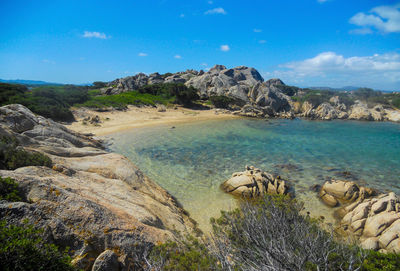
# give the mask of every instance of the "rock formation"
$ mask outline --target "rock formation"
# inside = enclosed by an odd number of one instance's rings
[[[88,271],[93,265],[93,270],[132,270],[139,261],[138,257],[150,244],[174,238],[174,230],[186,233],[195,231],[196,227],[194,223],[171,195],[147,177],[124,156],[102,150],[100,142],[69,130],[53,121],[36,115],[21,105],[9,105],[0,108],[0,136],[15,137],[23,148],[44,153],[53,160],[53,168],[32,166],[20,168],[13,171],[0,169],[0,176],[14,178],[26,195],[27,202],[12,202],[0,201],[0,217],[6,219],[8,223],[19,224],[25,219],[36,226],[45,230],[46,239],[62,247],[68,246],[72,249],[74,262],[78,267]]]
[[[117,79],[109,83],[107,87],[102,90],[103,94],[116,94],[137,89],[145,85],[160,83],[182,83],[188,86],[192,86],[199,91],[199,95],[203,98],[208,98],[215,95],[235,98],[240,104],[240,108],[231,108],[234,114],[243,116],[260,118],[269,117],[289,118],[302,117],[312,119],[326,120],[343,119],[361,120],[382,121],[400,121],[400,111],[379,105],[369,108],[365,102],[357,101],[352,105],[346,105],[339,96],[332,96],[328,101],[320,103],[314,105],[307,101],[302,103],[294,101],[289,97],[298,94],[306,94],[299,88],[286,86],[280,79],[272,79],[265,81],[256,69],[244,66],[240,66],[229,69],[222,65],[216,65],[206,72],[202,71],[189,70],[172,74],[166,74],[162,75],[155,73],[148,75],[141,73],[133,76]]]
[[[225,192],[230,193],[237,196],[252,197],[257,197],[266,194],[279,194],[284,195],[288,194],[289,189],[288,185],[286,181],[280,178],[280,176],[275,176],[266,172],[264,172],[252,166],[245,166],[246,170],[242,172],[233,173],[231,178],[222,183],[221,187]]]
[[[334,207],[342,203],[342,207],[336,212],[340,219],[340,230],[355,237],[359,238],[362,248],[369,249],[379,250],[382,252],[393,252],[400,253],[400,198],[393,193],[376,195],[374,191],[368,188],[358,186],[356,183],[347,181],[328,181],[323,186],[320,192],[320,196],[323,201],[330,206]]]

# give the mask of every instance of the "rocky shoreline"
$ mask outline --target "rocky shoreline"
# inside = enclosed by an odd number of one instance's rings
[[[299,97],[304,94],[304,90],[300,88],[287,86],[279,79],[272,79],[265,81],[256,69],[242,66],[229,69],[222,65],[216,65],[207,72],[201,71],[189,70],[172,74],[163,74],[155,73],[148,75],[141,73],[133,76],[117,79],[109,83],[101,92],[105,95],[111,95],[133,90],[147,85],[165,83],[180,83],[196,88],[201,98],[207,99],[213,96],[227,96],[237,101],[225,111],[236,115],[259,118],[294,118],[298,117],[316,120],[326,120],[341,119],[375,121],[387,121],[400,122],[400,110],[378,103],[368,104],[364,101],[355,99],[352,104],[345,103],[339,95],[332,95],[328,101],[313,103],[308,101],[300,102],[293,98]]]
[[[400,253],[400,199],[394,192],[386,193],[381,193],[369,188],[360,186],[351,180],[332,180],[326,181],[322,187],[314,187],[315,192],[318,192],[318,196],[323,203],[333,208],[338,221],[335,231],[341,235],[356,239],[364,249],[378,250],[383,253],[391,252]],[[226,192],[238,197],[259,197],[266,194],[277,195],[288,195],[293,197],[294,194],[290,192],[290,187],[287,181],[283,180],[279,177],[251,166],[246,166],[245,171],[241,172],[233,173],[231,178],[221,184],[221,188]]]
[[[137,257],[139,250],[142,254],[153,244],[177,238],[176,232],[183,234],[201,234],[195,222],[176,200],[168,192],[148,178],[124,156],[105,151],[101,142],[91,137],[74,132],[51,120],[36,115],[22,105],[10,105],[0,107],[0,136],[16,138],[23,149],[48,155],[54,164],[51,168],[35,166],[24,167],[14,170],[0,170],[0,176],[14,178],[23,191],[26,200],[22,202],[14,202],[0,201],[0,215],[11,224],[21,225],[26,219],[39,228],[45,229],[45,239],[62,247],[68,246],[72,249],[73,263],[81,269],[104,270],[103,266],[116,266],[123,270],[128,270],[140,261]],[[331,207],[339,207],[336,212],[339,219],[338,231],[356,237],[364,248],[378,250],[382,252],[400,252],[400,198],[393,193],[379,194],[370,189],[362,187],[353,182],[332,180],[325,183],[319,192],[320,199]],[[245,171],[234,173],[231,178],[222,184],[223,190],[237,196],[260,196],[264,194],[293,195],[289,181],[251,166],[246,166]]]
[[[170,194],[147,177],[124,156],[104,150],[100,141],[74,132],[51,120],[35,115],[22,105],[9,105],[0,107],[0,136],[16,138],[23,149],[43,153],[50,157],[53,163],[53,168],[34,166],[24,167],[13,170],[0,170],[0,176],[14,178],[24,192],[25,202],[14,202],[0,201],[0,217],[5,218],[8,223],[19,225],[26,219],[37,227],[45,230],[45,239],[62,247],[68,246],[73,252],[73,262],[80,268],[87,270],[94,266],[102,266],[102,262],[109,260],[111,264],[121,266],[122,270],[130,270],[141,259],[137,259],[138,252],[148,249],[149,245],[175,238],[176,231],[193,234],[198,232],[196,224],[174,198]]]

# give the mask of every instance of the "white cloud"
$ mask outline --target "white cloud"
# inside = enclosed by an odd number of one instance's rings
[[[331,85],[337,87],[347,85],[368,86],[376,88],[400,88],[400,54],[396,53],[375,54],[371,56],[359,56],[345,57],[334,52],[323,52],[314,57],[300,61],[295,61],[280,65],[280,69],[269,73],[268,76],[281,78],[285,81],[298,83],[305,82],[314,82],[314,85]],[[310,86],[312,83],[308,83]]]
[[[140,52],[138,55],[138,56],[143,57],[145,57],[149,55],[146,53]]]
[[[217,8],[216,8],[208,10],[203,14],[209,15],[216,14],[220,14],[225,15],[228,13],[221,7]]]
[[[213,4],[213,1],[208,1],[208,4],[211,4],[209,5]]]
[[[372,9],[367,13],[361,12],[354,15],[349,21],[352,24],[366,28],[372,27],[384,33],[391,33],[400,32],[400,3],[395,5],[389,6],[379,6]]]
[[[226,52],[230,50],[230,49],[229,45],[221,45],[220,48],[220,50]]]
[[[208,65],[208,64],[204,62],[200,64],[200,66],[207,67]]]
[[[261,33],[262,31],[262,29],[253,29],[253,32],[257,33]]]
[[[180,55],[175,55],[174,58],[177,59],[182,59],[182,56]]]
[[[317,0],[317,2],[322,3],[324,3],[328,1],[329,0]]]
[[[93,31],[95,32],[88,31],[84,31],[83,37],[86,38],[93,38],[106,39],[110,37],[108,36],[104,33]]]
[[[185,17],[185,14],[181,13],[183,14],[179,14],[181,15],[178,17],[183,18]]]
[[[266,40],[259,40],[260,45],[261,44],[265,44],[266,42]]]

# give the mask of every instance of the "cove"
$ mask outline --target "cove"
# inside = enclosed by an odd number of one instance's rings
[[[278,174],[291,181],[297,197],[305,203],[305,209],[315,216],[323,215],[328,222],[333,222],[332,209],[324,206],[309,188],[316,183],[321,185],[329,178],[354,180],[359,183],[384,191],[393,191],[400,194],[400,124],[383,122],[335,121],[281,120],[235,119],[231,120],[212,120],[201,122],[180,124],[173,128],[169,125],[142,128],[113,134],[106,137],[110,149],[126,156],[146,174],[178,199],[203,230],[209,230],[209,218],[219,216],[220,210],[226,210],[235,207],[235,198],[220,191],[219,185],[236,171],[243,171],[245,165],[252,165],[266,171]]]

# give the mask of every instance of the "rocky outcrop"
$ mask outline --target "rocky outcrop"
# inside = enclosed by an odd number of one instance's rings
[[[305,117],[312,119],[330,120],[337,119],[345,119],[349,116],[348,115],[347,113],[339,110],[335,107],[328,103],[324,103],[320,104],[317,108],[313,109],[312,106],[310,110],[310,103],[305,103],[304,107],[305,111],[303,115]]]
[[[323,202],[329,206],[335,207],[341,204],[347,204],[359,200],[359,201],[369,197],[375,194],[374,190],[364,187],[360,187],[354,182],[350,181],[334,180],[326,181],[320,190],[319,195]]]
[[[153,243],[175,238],[174,231],[186,233],[196,230],[194,223],[171,195],[147,177],[124,156],[102,150],[100,142],[69,130],[63,126],[43,117],[37,116],[21,105],[9,105],[0,108],[0,136],[14,136],[23,148],[37,151],[47,154],[53,161],[53,168],[41,167],[25,167],[12,171],[0,169],[0,176],[14,178],[25,193],[27,202],[12,202],[0,201],[0,217],[5,218],[8,223],[18,224],[27,219],[36,226],[45,230],[45,238],[63,247],[69,246],[73,252],[74,263],[80,268],[87,270],[93,266],[94,270],[130,270],[141,261],[138,255]]]
[[[147,85],[163,83],[184,83],[191,79],[192,77],[197,76],[204,74],[205,73],[202,71],[188,70],[184,72],[180,72],[173,74],[169,74],[161,75],[158,73],[153,73],[148,75],[141,73],[135,75],[117,79],[108,83],[107,87],[103,88],[102,91],[103,94],[110,95],[117,94],[129,91],[136,90],[141,87]]]
[[[289,187],[286,181],[280,178],[280,176],[275,176],[256,168],[252,166],[246,166],[246,170],[242,172],[233,173],[231,178],[227,180],[221,184],[221,188],[226,192],[236,196],[253,197],[257,197],[266,194],[275,194],[286,195],[289,191]]]
[[[333,207],[340,204],[343,206],[336,212],[340,219],[340,230],[345,233],[359,238],[362,248],[369,249],[379,250],[382,252],[393,252],[400,253],[400,198],[393,193],[383,194],[377,195],[373,190],[359,186],[353,182],[343,181],[330,181],[325,183],[320,192],[320,197],[324,202]]]

